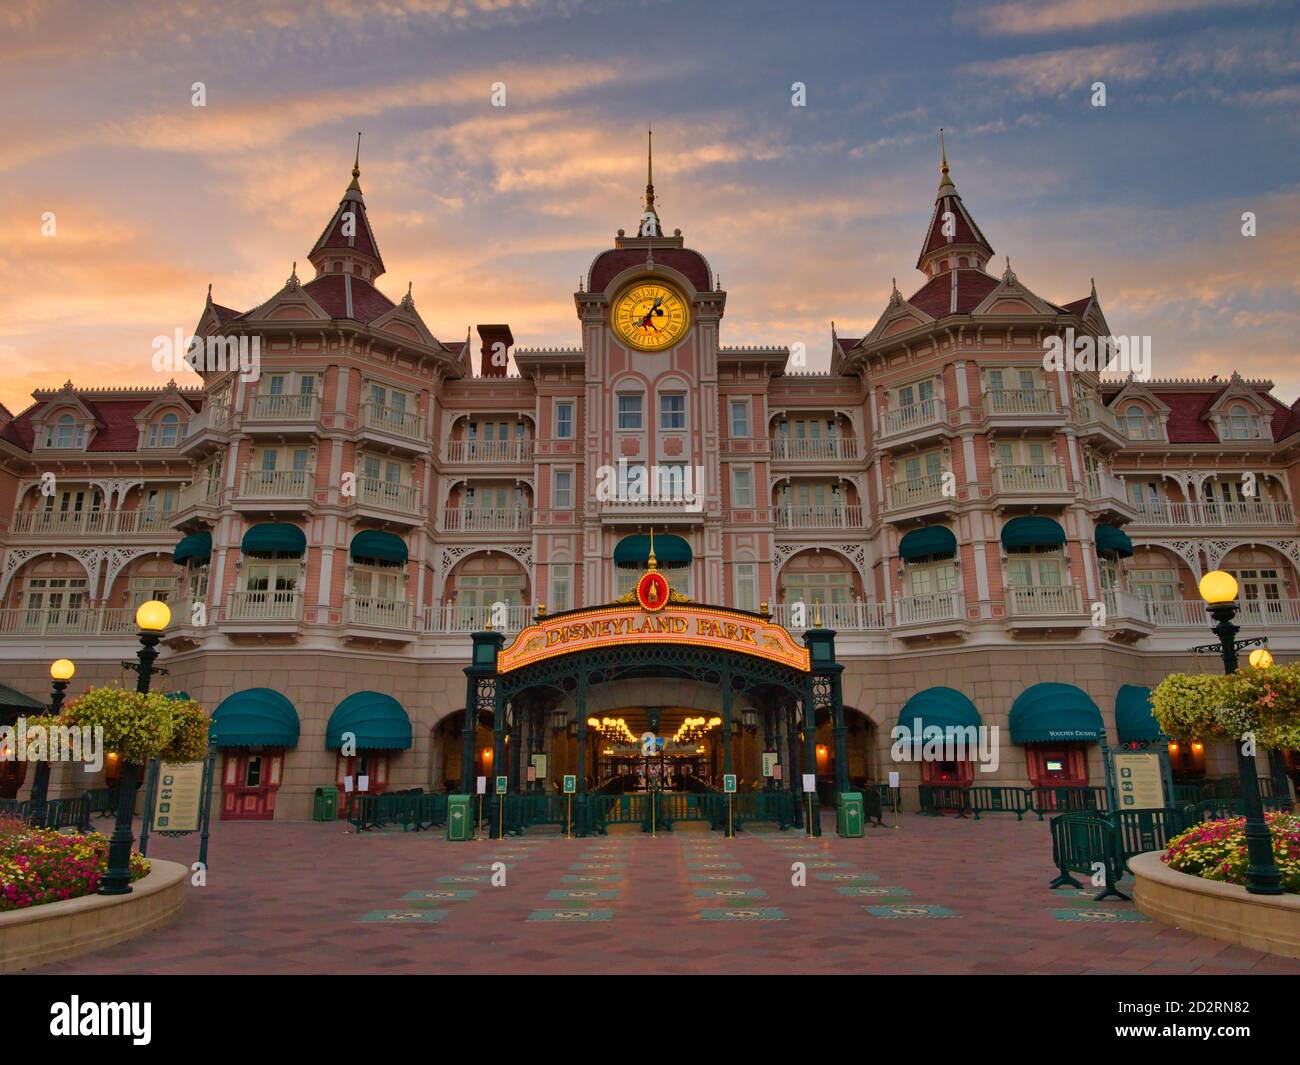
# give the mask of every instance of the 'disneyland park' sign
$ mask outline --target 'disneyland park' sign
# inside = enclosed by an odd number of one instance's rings
[[[720,609],[672,603],[653,613],[634,605],[615,605],[556,616],[525,628],[498,656],[498,671],[504,673],[556,656],[616,645],[669,644],[701,646],[764,658],[805,672],[809,669],[809,650],[799,645],[785,628],[753,616]]]

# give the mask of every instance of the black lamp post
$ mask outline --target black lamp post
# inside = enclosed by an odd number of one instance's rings
[[[116,895],[131,893],[130,858],[134,838],[132,825],[138,765],[124,757],[119,783],[118,802],[115,827],[109,841],[107,869],[99,884],[98,895]],[[141,647],[137,654],[138,664],[127,664],[137,672],[136,692],[148,695],[162,632],[170,622],[170,609],[162,601],[152,600],[141,605],[135,613]]]
[[[51,770],[50,758],[51,752],[47,737],[45,759],[37,761],[30,796],[30,823],[35,826],[44,827],[48,806],[48,787]],[[75,664],[69,659],[58,659],[51,664],[49,673],[52,679],[52,690],[50,704],[50,714],[56,716],[60,713],[69,683],[75,672]]]
[[[1246,873],[1246,891],[1255,894],[1275,895],[1283,893],[1279,872],[1274,862],[1271,835],[1265,820],[1255,758],[1245,753],[1239,738],[1235,745],[1246,822],[1245,831],[1249,861]],[[1211,629],[1219,639],[1225,674],[1237,672],[1238,662],[1235,638],[1240,629],[1233,621],[1238,610],[1236,599],[1238,588],[1235,578],[1223,571],[1211,571],[1200,580],[1199,589],[1214,624]]]

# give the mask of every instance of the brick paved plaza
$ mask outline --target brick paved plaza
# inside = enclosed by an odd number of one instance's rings
[[[451,844],[439,834],[391,832],[348,834],[340,822],[215,823],[211,842],[209,886],[191,889],[187,912],[180,922],[140,940],[41,971],[63,973],[852,973],[1151,973],[1300,973],[1300,964],[1164,927],[1139,916],[1130,902],[1093,903],[1092,892],[1050,891],[1050,839],[1047,823],[990,818],[976,822],[902,814],[899,827],[870,829],[864,839],[807,838],[795,833],[743,834],[731,841],[716,833],[632,834],[569,840],[542,836]],[[198,839],[150,839],[151,855],[192,863]],[[807,863],[807,887],[791,886],[791,863]],[[507,886],[491,886],[491,862],[506,863]]]

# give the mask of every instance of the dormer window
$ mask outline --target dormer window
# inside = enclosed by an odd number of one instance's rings
[[[1238,403],[1229,408],[1226,423],[1227,430],[1226,439],[1235,440],[1244,440],[1257,439],[1261,437],[1260,418],[1256,415],[1249,412],[1245,405]]]
[[[176,412],[168,412],[157,422],[150,426],[148,447],[175,448],[185,435],[185,428]]]
[[[1124,420],[1125,434],[1129,439],[1140,440],[1156,439],[1154,421],[1139,404],[1129,404],[1124,413]]]
[[[60,415],[46,437],[46,447],[64,449],[81,448],[84,444],[84,428],[70,412]]]

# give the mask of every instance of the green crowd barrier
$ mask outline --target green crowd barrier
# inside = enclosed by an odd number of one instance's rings
[[[1110,820],[1101,814],[1065,813],[1051,819],[1053,862],[1060,874],[1049,884],[1052,889],[1066,885],[1081,889],[1084,885],[1070,874],[1077,873],[1093,878],[1100,868],[1104,876],[1105,888],[1095,898],[1098,902],[1112,895],[1127,902],[1128,898],[1116,888],[1123,871],[1116,830]]]
[[[1049,813],[1106,811],[1108,804],[1105,787],[1075,786],[1049,786],[1026,789],[1030,799],[1030,809],[1037,814],[1040,821]]]

